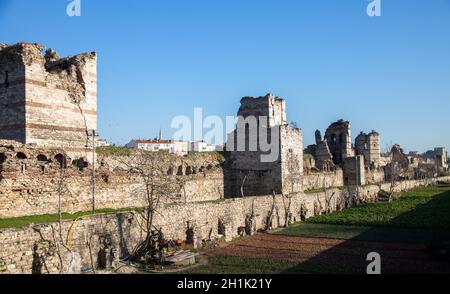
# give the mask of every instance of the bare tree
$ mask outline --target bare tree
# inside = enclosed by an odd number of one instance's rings
[[[314,215],[316,216],[322,214],[323,210],[323,206],[321,201],[320,198],[319,194],[317,194],[316,199],[316,201],[314,203]]]
[[[242,199],[243,198],[245,198],[244,188],[248,177],[250,172],[249,171],[245,171],[244,173],[244,177],[241,182],[240,191]]]
[[[323,182],[323,186],[325,197],[325,212],[328,214],[333,212],[332,205],[333,198],[335,197],[336,193],[336,191],[331,190],[333,189],[335,185],[336,177],[333,177],[333,179],[329,187],[326,183],[326,178],[324,178]]]
[[[43,235],[40,228],[37,226],[33,229],[41,236],[41,241],[47,243],[49,247],[52,247],[58,259],[59,265],[59,273],[62,274],[64,273],[63,250],[70,254],[74,253],[68,245],[68,240],[64,236],[62,225],[63,218],[62,213],[62,200],[65,194],[70,192],[67,183],[66,168],[65,164],[61,164],[58,172],[58,176],[54,178],[52,182],[57,193],[58,199],[58,205],[57,209],[58,213],[58,224],[56,229],[54,225],[50,225],[51,230],[52,234],[51,236],[51,240],[47,240]],[[45,266],[46,262],[46,256],[41,256],[42,262]],[[49,271],[48,270],[47,266],[44,267]]]
[[[289,227],[292,217],[292,213],[291,209],[292,205],[292,200],[294,196],[296,191],[296,186],[300,185],[301,177],[299,176],[299,172],[300,166],[299,159],[294,155],[293,150],[289,150],[287,159],[288,165],[288,175],[289,193],[282,195],[283,204],[284,208],[284,221],[285,227]]]
[[[274,190],[272,193],[272,204],[271,209],[268,213],[268,214],[266,222],[265,230],[268,231],[272,229],[273,225],[273,215],[275,211],[276,207],[276,194]]]
[[[393,200],[396,190],[400,183],[402,179],[406,178],[409,170],[409,161],[408,157],[404,154],[403,149],[398,145],[393,145],[390,154],[390,158],[391,162],[386,166],[386,170],[389,187],[389,191],[384,191],[387,192],[387,199],[389,202]]]
[[[165,246],[162,230],[155,227],[154,224],[155,217],[162,205],[175,200],[184,186],[184,180],[180,177],[167,175],[166,166],[167,168],[168,154],[149,152],[140,150],[133,153],[126,161],[122,161],[130,175],[136,176],[137,184],[135,188],[132,192],[134,197],[143,199],[145,206],[142,215],[144,222],[143,228],[145,233],[143,239],[138,245],[132,254],[131,259],[137,261],[148,263],[163,262],[163,246]]]

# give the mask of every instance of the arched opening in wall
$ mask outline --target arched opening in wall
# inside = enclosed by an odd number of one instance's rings
[[[46,165],[48,162],[48,158],[44,155],[41,154],[37,156],[37,160],[41,171],[41,174],[45,174],[45,171]]]
[[[187,165],[185,174],[187,175],[191,175],[193,172],[191,167],[189,165],[188,167]]]
[[[80,170],[78,171],[85,171],[83,170],[89,166],[89,165],[87,161],[83,158],[81,158],[74,160],[72,163],[72,165],[78,169]]]
[[[110,182],[109,175],[102,175],[101,177],[104,183],[106,183],[106,184]]]
[[[20,152],[19,151],[16,155],[16,158],[20,160],[24,160],[28,158],[25,154],[26,153]]]
[[[226,230],[224,222],[223,223],[222,219],[219,219],[218,222],[218,235],[220,235],[224,237],[226,237]]]
[[[173,167],[170,167],[167,172],[167,175],[172,176],[174,174],[174,170]]]
[[[364,150],[368,150],[369,148],[368,147],[368,143],[365,143],[364,146]]]
[[[24,160],[28,159],[28,158],[25,153],[21,152],[19,152],[16,154],[16,158],[20,160]],[[26,173],[27,167],[26,162],[21,162],[21,173],[24,174]]]
[[[58,164],[60,169],[62,170],[67,168],[67,161],[65,156],[61,154],[57,154],[55,157],[55,159]]]
[[[192,226],[191,225],[190,221],[187,222],[186,237],[186,244],[194,244],[195,240],[195,236],[194,227]]]
[[[42,155],[38,155],[37,158],[37,160],[40,162],[46,162],[46,163],[48,162],[48,158],[44,155],[40,154]]]
[[[332,134],[331,139],[331,143],[334,145],[338,144],[337,143],[337,139],[335,134]]]
[[[183,166],[179,166],[178,169],[177,175],[180,176],[184,175],[183,170]]]
[[[192,174],[195,174],[193,175],[198,174],[199,171],[198,168],[194,166],[192,169]]]
[[[7,157],[6,156],[4,153],[0,153],[0,182],[3,178],[3,165],[6,160]]]

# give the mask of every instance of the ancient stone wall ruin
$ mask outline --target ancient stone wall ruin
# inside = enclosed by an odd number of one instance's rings
[[[344,177],[344,181],[345,185],[366,185],[366,169],[364,163],[364,156],[359,155],[357,156],[349,157],[345,159],[343,165]]]
[[[301,130],[287,124],[285,100],[271,94],[255,98],[245,96],[241,101],[241,106],[238,112],[238,129],[228,137],[227,148],[229,152],[227,169],[225,173],[225,192],[227,197],[248,196],[266,195],[273,193],[288,193],[301,191],[301,183],[299,179],[303,173],[303,147]],[[274,148],[269,151],[261,149],[261,142],[269,144]],[[274,153],[275,157],[266,161],[262,158]]]
[[[87,130],[97,130],[97,86],[96,53],[86,53],[71,57],[59,58],[55,52],[49,49],[44,53],[45,47],[39,44],[21,43],[12,46],[3,46],[0,51],[0,139],[15,140],[24,144],[32,144],[43,147],[64,149],[67,153],[74,155],[85,155],[92,150],[92,144],[87,136]]]
[[[71,158],[61,150],[26,146],[12,141],[0,141],[0,218],[6,218],[30,215],[47,214],[57,213],[59,192],[64,185],[62,196],[62,208],[64,212],[71,212],[88,211],[92,209],[92,165],[81,158]],[[214,201],[224,197],[224,175],[222,166],[223,157],[216,153],[184,157],[166,154],[160,155],[169,157],[166,169],[167,177],[178,177],[184,182],[184,186],[172,201],[183,203],[195,201]],[[120,165],[117,157],[99,155],[97,159],[96,172],[96,209],[115,209],[135,207],[143,207],[146,202],[138,197],[134,193],[138,187],[142,186],[141,179],[136,175],[128,172]]]
[[[351,138],[350,124],[348,121],[340,120],[328,126],[324,138],[328,144],[331,153],[333,157],[333,162],[337,165],[341,165],[347,157],[350,157],[354,155]]]
[[[324,139],[322,139],[321,133],[318,129],[315,134],[316,144],[308,146],[305,152],[314,157],[317,170],[326,172],[335,170],[341,168],[343,169],[343,180],[345,184],[358,185],[366,183],[382,183],[385,179],[385,172],[383,167],[387,164],[382,160],[380,145],[380,134],[374,131],[368,134],[361,132],[355,140],[355,145],[352,144],[351,137],[350,123],[348,121],[340,120],[331,124],[327,129]]]
[[[355,149],[356,155],[364,155],[365,166],[374,169],[380,167],[381,163],[380,135],[377,132],[373,131],[368,134],[361,132],[355,140]]]
[[[318,190],[326,188],[335,187],[344,187],[344,178],[342,169],[336,169],[335,171],[327,172],[316,172],[303,175],[303,187],[305,191],[314,190]]]
[[[194,238],[200,246],[203,240],[213,239],[221,235],[225,235],[226,240],[230,241],[241,234],[249,215],[254,214],[253,231],[265,228],[273,203],[273,196],[266,196],[229,199],[214,202],[192,203],[171,205],[163,208],[157,216],[155,227],[161,227],[167,239],[186,240],[188,225],[193,228]],[[127,213],[123,214],[101,215],[92,217],[88,216],[75,222],[63,222],[63,232],[73,231],[69,243],[74,252],[80,254],[82,269],[90,268],[91,264],[98,265],[98,254],[102,246],[102,240],[109,236],[111,240],[111,247],[117,250],[117,258],[124,258],[130,253],[141,237],[140,219],[137,213]],[[51,245],[42,239],[52,240],[52,230],[50,225],[41,225],[20,229],[0,229],[0,266],[0,273],[8,273],[29,274],[40,268],[41,272],[46,273],[46,269],[36,261],[46,259],[50,273],[59,273],[58,262]],[[325,192],[311,193],[296,193],[292,199],[292,221],[303,221],[312,216],[327,213],[365,203],[374,201],[378,196],[380,189],[389,189],[388,184],[380,185],[370,185],[338,189],[330,189]],[[284,226],[284,208],[282,195],[275,197],[275,209],[272,216],[272,228]],[[399,192],[408,190],[418,186],[438,181],[450,181],[450,176],[426,182],[417,180],[400,182],[395,190]],[[90,239],[93,256],[93,263],[90,256],[89,247],[85,245]],[[64,264],[68,264],[67,255],[63,255]],[[40,231],[42,235],[38,234],[36,230]]]
[[[323,140],[322,139],[321,133],[318,129],[315,134],[316,141],[316,145],[311,146],[309,151],[315,158],[316,162],[316,166],[319,170],[324,171],[331,171],[336,169],[336,166],[333,160],[333,156],[330,150],[327,139]]]

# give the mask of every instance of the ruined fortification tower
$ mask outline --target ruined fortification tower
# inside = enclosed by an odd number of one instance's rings
[[[240,196],[251,196],[268,195],[274,193],[288,193],[301,191],[302,187],[303,163],[303,147],[301,130],[287,124],[285,100],[271,94],[261,97],[244,97],[241,101],[241,106],[238,113],[238,129],[229,136],[226,149],[230,152],[230,165],[225,182],[226,190],[227,197]],[[261,147],[261,143],[269,142],[271,146],[270,152]],[[269,154],[277,155],[266,162],[264,158]],[[239,133],[240,125],[242,132]],[[265,128],[260,129],[261,125]]]
[[[0,139],[13,140],[26,144],[30,144],[47,148],[64,148],[68,155],[72,157],[83,156],[93,148],[85,131],[97,129],[97,100],[96,53],[88,53],[60,59],[52,49],[44,53],[45,47],[38,44],[20,43],[12,46],[0,44]]]
[[[345,158],[354,156],[354,153],[352,147],[350,126],[350,122],[342,120],[339,120],[328,127],[325,134],[325,139],[333,156],[333,160],[336,165],[342,164]]]
[[[323,171],[330,171],[335,169],[336,167],[333,161],[333,157],[330,151],[330,149],[328,145],[327,140],[322,140],[322,138],[320,130],[316,130],[315,135],[316,145],[312,148],[314,148],[313,153],[315,157],[316,161],[317,168],[318,168]]]
[[[286,116],[286,104],[285,100],[279,98],[271,94],[267,94],[266,96],[254,98],[255,97],[246,97],[242,98],[240,108],[238,112],[238,116],[240,119],[245,118],[252,116],[257,118],[262,117],[268,117],[268,126],[269,128],[277,126],[284,125],[287,123]]]
[[[355,140],[355,149],[356,155],[364,155],[364,162],[366,167],[370,167],[375,168],[379,167],[381,163],[381,155],[380,140],[380,136],[378,132],[372,131],[371,133],[367,134],[363,132],[360,133]]]

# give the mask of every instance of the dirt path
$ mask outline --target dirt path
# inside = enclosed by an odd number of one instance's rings
[[[234,243],[224,248],[218,249],[208,254],[211,256],[234,256],[251,258],[283,260],[294,261],[299,263],[310,262],[323,265],[342,266],[354,268],[359,272],[365,272],[366,268],[369,263],[366,260],[367,255],[372,252],[376,252],[381,255],[382,269],[384,273],[450,273],[450,262],[445,262],[437,259],[432,256],[425,245],[415,244],[372,242],[352,240],[342,240],[319,238],[265,234],[260,234]]]

